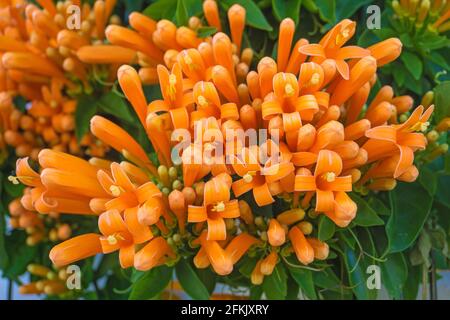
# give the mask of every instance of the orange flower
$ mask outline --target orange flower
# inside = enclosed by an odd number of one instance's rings
[[[315,57],[314,62],[321,63],[327,59],[333,60],[340,75],[346,80],[348,80],[350,76],[349,67],[345,60],[357,58],[362,58],[371,54],[368,50],[355,46],[342,47],[353,35],[355,31],[355,22],[345,19],[339,23],[324,36],[319,44],[308,44],[299,48],[299,51],[304,54]]]
[[[49,255],[51,260],[56,266],[61,267],[72,263],[92,256],[102,252],[102,247],[100,241],[100,235],[89,233],[72,238],[61,243],[52,248]]]
[[[338,224],[340,221],[336,222],[338,219],[350,222],[356,212],[356,205],[352,211],[345,212],[342,208],[343,205],[347,205],[347,202],[352,202],[346,193],[352,190],[352,185],[351,176],[340,176],[343,168],[342,160],[337,153],[327,150],[321,150],[318,155],[316,167],[313,176],[309,170],[303,168],[298,171],[295,180],[295,191],[308,192],[315,192],[316,198],[316,204],[315,211],[319,212],[323,212]]]
[[[224,218],[235,218],[239,217],[239,208],[237,200],[230,200],[231,177],[226,174],[221,174],[208,181],[205,185],[203,206],[196,206],[190,205],[188,208],[188,222],[200,222],[207,221],[208,225],[207,240],[226,240],[226,228]]]
[[[387,126],[378,126],[367,131],[365,136],[370,139],[361,147],[368,152],[368,162],[372,162],[392,155],[398,153],[400,155],[397,166],[394,173],[394,179],[402,174],[412,165],[414,158],[413,152],[418,149],[425,149],[427,141],[423,134],[414,131],[423,131],[427,129],[429,119],[434,109],[434,106],[429,107],[425,112],[423,107],[419,105],[413,112],[407,121],[402,124]]]

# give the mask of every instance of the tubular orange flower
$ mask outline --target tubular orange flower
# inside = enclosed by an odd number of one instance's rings
[[[226,227],[223,218],[235,218],[239,217],[239,208],[237,200],[230,200],[231,177],[226,174],[221,174],[208,181],[205,185],[204,198],[203,207],[189,205],[188,210],[188,222],[199,222],[208,221],[208,227],[207,240],[226,240]]]
[[[102,248],[100,242],[100,236],[96,234],[91,233],[78,236],[64,242],[52,248],[50,252],[50,258],[55,265],[61,267],[70,264],[79,260],[84,259],[102,252]]]

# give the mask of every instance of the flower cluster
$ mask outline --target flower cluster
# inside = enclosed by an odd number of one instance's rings
[[[314,236],[314,216],[324,214],[339,227],[346,228],[357,215],[357,206],[348,193],[352,191],[392,190],[397,180],[411,182],[417,178],[419,172],[413,163],[415,152],[427,146],[425,135],[433,107],[418,106],[407,116],[414,103],[408,95],[395,97],[391,86],[382,87],[369,104],[368,97],[377,79],[376,69],[398,58],[401,52],[401,41],[392,38],[367,48],[346,45],[355,33],[356,22],[346,19],[337,24],[316,45],[303,38],[293,43],[295,24],[289,17],[280,23],[276,60],[264,56],[250,72],[251,50],[243,48],[242,36],[245,24],[245,9],[237,4],[228,10],[231,38],[222,32],[216,2],[208,0],[203,5],[206,20],[219,31],[212,36],[200,40],[192,29],[200,22],[191,18],[190,28],[178,27],[165,20],[157,22],[133,12],[129,20],[136,32],[116,26],[107,27],[106,36],[113,45],[127,46],[138,52],[141,67],[140,72],[125,64],[118,69],[118,82],[135,111],[157,155],[157,161],[151,159],[144,149],[128,132],[104,117],[96,116],[91,119],[91,133],[123,156],[122,163],[94,157],[88,161],[54,150],[42,150],[38,157],[41,171],[35,172],[25,158],[17,162],[17,178],[30,188],[29,205],[45,215],[54,212],[73,214],[97,215],[99,232],[76,236],[54,247],[49,256],[57,267],[98,254],[119,251],[120,266],[148,270],[163,264],[175,264],[178,259],[192,256],[196,268],[212,267],[218,275],[230,275],[235,264],[247,253],[258,260],[250,275],[252,283],[261,284],[265,276],[271,274],[281,258],[294,257],[303,265],[326,259],[331,248]],[[163,99],[148,102],[144,95],[141,78],[144,82],[158,81]],[[253,144],[237,133],[244,130],[265,131],[268,137]],[[257,215],[257,209],[281,202],[285,209],[273,212],[270,218]],[[180,130],[191,134],[182,139],[177,134]]]
[[[91,94],[96,88],[95,83],[104,84],[114,79],[119,64],[132,62],[135,54],[132,50],[105,45],[105,28],[108,22],[115,24],[120,23],[120,19],[112,14],[116,1],[96,1],[92,7],[86,3],[81,6],[81,1],[62,1],[55,3],[43,0],[38,2],[44,9],[25,1],[5,1],[0,6],[1,23],[0,28],[0,107],[3,121],[0,126],[1,141],[15,148],[18,157],[29,156],[37,160],[38,151],[45,147],[80,155],[87,153],[93,156],[104,156],[106,148],[88,134],[78,142],[75,133],[75,122],[74,115],[78,104],[77,97],[83,94]],[[98,64],[95,58],[99,55],[106,55],[107,51],[115,53],[120,57],[109,54],[109,61],[104,64]],[[25,100],[20,107],[14,103],[17,96]],[[79,8],[79,15],[75,12],[70,8]],[[71,20],[79,25],[70,26]]]
[[[437,0],[399,0],[401,1],[394,0],[392,3],[392,7],[399,18],[407,21],[405,23],[412,24],[419,29],[426,25],[429,30],[434,32],[443,33],[450,30],[450,5],[447,1]]]

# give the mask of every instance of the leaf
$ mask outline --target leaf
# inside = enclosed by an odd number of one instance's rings
[[[437,200],[448,208],[450,208],[450,187],[449,189],[450,183],[450,175],[439,175],[438,178],[436,197]]]
[[[408,269],[408,275],[406,280],[403,286],[403,299],[408,300],[416,300],[418,293],[419,285],[421,281],[421,269],[423,269],[419,266],[409,266]]]
[[[397,299],[401,299],[402,293],[403,288],[408,276],[408,269],[406,263],[405,256],[401,253],[395,253],[387,256],[385,262],[381,264],[381,275],[382,283],[388,292],[391,297]]]
[[[9,257],[9,263],[3,274],[5,277],[13,279],[17,277],[25,272],[28,265],[36,256],[37,252],[37,246],[30,246],[26,245],[25,240],[25,233],[18,231],[17,233],[13,232],[11,236],[7,237],[6,247],[7,253]]]
[[[129,107],[123,98],[119,96],[113,92],[108,92],[101,97],[98,102],[98,107],[99,111],[106,113],[126,122],[133,123],[136,119],[131,112]]]
[[[174,17],[177,6],[177,0],[158,0],[147,7],[143,12],[143,14],[148,16],[155,20],[167,19],[170,20]]]
[[[305,294],[309,299],[317,299],[313,278],[312,271],[304,269],[298,268],[288,267],[290,273],[292,277],[298,284]]]
[[[287,277],[285,269],[281,263],[278,263],[271,275],[265,277],[262,285],[265,293],[268,299],[275,300],[282,300],[286,298],[287,292]]]
[[[372,2],[372,0],[360,0],[356,2],[353,0],[339,0],[338,2],[337,0],[336,11],[336,20],[335,22],[339,21],[345,18],[349,18],[353,16],[356,11],[363,6],[364,6]]]
[[[202,38],[206,38],[216,33],[217,32],[217,28],[215,27],[201,27],[197,29],[197,37]]]
[[[189,18],[187,10],[185,5],[185,1],[183,0],[178,0],[177,3],[177,5],[175,15],[178,26],[180,26],[187,25],[188,23]]]
[[[430,211],[433,199],[419,183],[399,183],[395,189],[389,193],[391,203],[392,213],[387,223],[386,230],[391,253],[403,251],[412,245],[422,228],[427,218]]]
[[[200,279],[190,264],[186,259],[180,259],[176,266],[176,276],[182,287],[191,298],[198,300],[208,300],[210,296],[209,292]]]
[[[450,99],[448,99],[448,92],[450,92],[450,81],[446,81],[441,83],[434,88],[435,99],[435,104],[434,117],[437,122],[441,121],[444,118],[450,116]]]
[[[246,24],[252,27],[270,32],[273,30],[272,26],[269,24],[260,8],[256,5],[254,1],[250,0],[223,0],[219,2],[227,9],[236,3],[240,5],[246,9]]]
[[[436,192],[437,186],[437,175],[430,169],[424,166],[422,167],[421,167],[418,179],[419,183],[426,189],[430,196],[434,196]]]
[[[360,300],[373,300],[376,296],[376,290],[369,290],[366,283],[367,279],[367,275],[364,268],[361,258],[358,259],[358,257],[353,249],[347,245],[344,245],[344,260],[347,272],[350,285],[355,296]]]
[[[334,222],[329,219],[326,215],[320,215],[319,219],[318,230],[318,236],[319,240],[324,241],[326,241],[332,238],[335,232],[335,226]]]
[[[357,205],[357,213],[355,219],[352,221],[357,225],[367,227],[372,226],[383,225],[384,222],[362,197],[354,193],[350,193],[350,196]]]
[[[214,291],[216,286],[217,276],[211,269],[212,268],[207,268],[203,269],[197,269],[195,270],[199,278],[210,294]]]
[[[296,25],[298,24],[301,4],[303,2],[300,0],[288,0],[282,1],[276,0],[272,0],[272,7],[274,15],[277,19],[279,21],[283,20],[285,18],[292,18]]]
[[[75,134],[78,141],[79,141],[83,138],[85,134],[89,132],[90,122],[91,118],[97,113],[97,104],[95,98],[92,96],[83,95],[78,101],[77,107],[75,113],[75,125],[76,123]]]
[[[153,298],[163,291],[168,285],[172,278],[173,272],[173,268],[164,265],[159,267],[154,268],[147,272],[133,284],[131,294],[130,292],[129,300],[147,300]]]
[[[334,0],[316,0],[315,3],[319,11],[320,18],[325,21],[333,23],[336,21],[336,1]]]
[[[299,292],[299,288],[300,290],[298,283],[295,281],[291,281],[293,280],[289,278],[287,282],[287,291],[286,300],[297,300]]]
[[[263,292],[263,290],[262,286],[258,285],[259,286],[252,286],[250,289],[250,300],[261,300],[261,296]]]
[[[313,280],[315,285],[321,288],[332,290],[337,290],[341,287],[341,283],[339,279],[333,271],[329,268],[319,272],[314,272],[313,275]]]
[[[367,199],[368,206],[369,205],[378,215],[389,216],[391,212],[391,211],[383,202],[375,196],[372,196]]]
[[[244,257],[243,262],[240,268],[239,267],[239,272],[245,276],[249,278],[250,278],[251,274],[255,267],[258,261],[259,260],[255,257]]]
[[[401,55],[400,57],[404,64],[406,68],[413,76],[416,80],[419,80],[422,74],[423,68],[423,64],[421,60],[417,55],[412,53],[408,51],[404,51]]]

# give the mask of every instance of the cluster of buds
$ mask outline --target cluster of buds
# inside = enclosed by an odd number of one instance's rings
[[[228,19],[231,31],[231,39],[221,32],[222,28],[218,13],[217,3],[212,0],[205,0],[203,4],[205,18],[208,26],[213,27],[219,32],[213,37],[209,36],[202,38],[198,32],[204,25],[198,17],[191,17],[187,26],[178,27],[172,22],[168,20],[155,21],[145,15],[135,12],[131,13],[129,17],[129,23],[134,30],[119,26],[109,26],[106,30],[106,36],[111,44],[137,51],[139,68],[139,75],[143,84],[158,84],[157,66],[162,64],[171,69],[177,62],[185,74],[189,74],[195,81],[201,80],[215,72],[221,72],[221,70],[213,70],[214,66],[221,65],[232,72],[238,83],[243,83],[248,72],[253,56],[253,52],[251,48],[242,49],[242,36],[245,25],[245,9],[238,5],[233,5],[228,11]]]
[[[414,152],[427,148],[426,134],[433,108],[420,106],[412,110],[413,100],[407,96],[395,97],[391,86],[383,87],[369,103],[369,95],[376,81],[376,69],[394,60],[401,54],[401,40],[392,38],[365,48],[345,45],[355,33],[356,23],[347,19],[338,23],[316,45],[302,38],[294,42],[295,22],[288,18],[280,23],[276,60],[266,56],[258,62],[255,70],[239,74],[235,57],[243,59],[242,36],[245,24],[245,9],[236,4],[228,10],[231,38],[221,31],[217,3],[205,0],[203,8],[206,20],[219,31],[209,39],[198,39],[189,27],[176,28],[166,20],[155,23],[140,15],[133,27],[137,32],[113,27],[106,31],[109,41],[118,45],[133,45],[132,49],[144,54],[149,64],[140,69],[152,68],[151,63],[165,63],[156,65],[156,75],[163,99],[147,102],[138,72],[127,64],[118,69],[118,80],[122,90],[135,111],[157,155],[157,160],[152,161],[141,145],[125,130],[108,119],[96,115],[91,121],[91,133],[124,156],[122,163],[94,157],[88,161],[68,154],[50,150],[42,150],[38,156],[40,171],[33,170],[25,158],[17,162],[17,179],[32,189],[33,198],[31,204],[39,212],[97,215],[100,233],[83,234],[55,246],[49,254],[53,264],[60,266],[101,253],[119,252],[120,266],[145,271],[163,264],[173,265],[181,258],[193,257],[196,268],[211,268],[219,275],[229,275],[238,261],[247,254],[259,258],[250,280],[259,285],[283,258],[291,256],[304,266],[327,258],[330,246],[316,238],[315,217],[323,213],[339,227],[346,228],[357,214],[357,205],[348,194],[353,190],[392,190],[397,180],[411,182],[417,178],[418,170],[414,164]],[[272,212],[272,217],[255,216],[254,209],[271,205],[277,201],[289,207],[287,212]],[[265,132],[267,139],[258,138],[256,144],[238,134],[244,130]],[[170,50],[175,50],[173,61],[165,58]]]
[[[23,197],[15,199],[9,203],[10,221],[11,228],[16,229],[24,230],[27,235],[26,244],[29,246],[34,246],[44,241],[48,241],[52,243],[60,242],[69,239],[72,233],[72,229],[70,225],[60,221],[60,214],[52,212],[45,216],[35,211],[33,207],[30,208],[27,204],[26,201],[31,198],[30,189],[26,189],[25,194]]]
[[[2,142],[15,148],[17,156],[30,156],[36,159],[38,151],[45,147],[49,147],[74,154],[82,155],[86,153],[95,156],[104,156],[106,149],[88,133],[80,142],[76,140],[74,115],[77,107],[77,96],[92,93],[98,83],[107,84],[115,79],[118,66],[131,60],[111,61],[105,65],[96,63],[89,55],[94,45],[96,54],[116,52],[115,48],[103,45],[105,38],[105,28],[108,23],[120,23],[120,19],[112,15],[116,0],[97,0],[92,7],[86,3],[81,6],[80,1],[62,1],[55,3],[43,0],[38,2],[42,9],[26,1],[3,1],[0,5],[1,18],[0,29],[0,82],[1,108],[16,109],[9,113],[9,125],[0,123]],[[17,96],[25,100],[25,110],[19,112],[13,102]],[[70,21],[79,19],[78,28]],[[117,48],[128,53],[132,50]]]
[[[65,269],[52,269],[48,267],[38,264],[30,264],[27,266],[27,270],[33,277],[37,278],[36,280],[26,284],[21,285],[19,288],[19,293],[23,295],[34,294],[45,294],[51,296],[58,296],[63,297],[68,291],[66,284],[67,279],[68,275]]]
[[[430,31],[442,33],[450,30],[450,3],[445,0],[392,0],[392,6],[396,14],[399,18],[407,20],[418,28],[422,28],[425,24]]]

